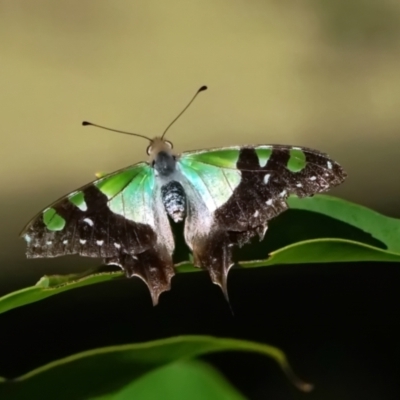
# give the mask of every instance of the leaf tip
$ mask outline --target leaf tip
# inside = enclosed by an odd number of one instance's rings
[[[293,371],[288,364],[284,366],[283,365],[283,369],[288,378],[293,384],[296,388],[303,392],[308,393],[314,390],[314,385],[306,382],[297,377]]]

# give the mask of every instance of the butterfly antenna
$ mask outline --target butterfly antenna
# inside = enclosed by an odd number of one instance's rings
[[[187,109],[192,103],[200,92],[207,90],[207,86],[201,86],[190,101],[186,106],[178,115],[167,127],[163,133],[161,137],[162,140],[163,138],[169,129],[180,117]]]
[[[146,136],[140,134],[134,133],[129,132],[125,131],[118,130],[106,127],[96,124],[87,121],[83,121],[82,124],[84,126],[92,126],[96,127],[110,131],[124,134],[128,135],[135,136],[143,138],[151,142],[152,144],[153,140]]]

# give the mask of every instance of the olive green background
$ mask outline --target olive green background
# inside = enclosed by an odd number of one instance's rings
[[[209,87],[168,134],[177,151],[238,144],[277,143],[309,146],[325,151],[344,166],[350,176],[344,185],[332,193],[374,208],[389,215],[399,216],[400,92],[400,2],[392,0],[343,0],[331,2],[322,0],[248,1],[209,0],[197,1],[151,1],[14,0],[0,4],[1,61],[0,65],[1,165],[0,185],[2,192],[1,200],[0,279],[17,273],[37,277],[36,262],[24,260],[24,243],[16,237],[27,221],[53,200],[93,179],[95,172],[106,172],[146,159],[144,140],[79,126],[84,119],[116,128],[134,131],[151,136],[159,134],[185,105],[199,86],[205,84]],[[58,260],[55,264],[59,270],[66,262]],[[45,271],[52,272],[50,261]]]

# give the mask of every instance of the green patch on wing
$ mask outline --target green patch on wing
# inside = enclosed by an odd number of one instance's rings
[[[103,173],[99,174],[103,176],[93,184],[109,198],[109,207],[111,211],[137,223],[146,223],[153,224],[153,208],[154,198],[153,194],[154,182],[154,170],[146,163],[140,163],[108,176]]]
[[[83,192],[81,191],[79,191],[77,192],[68,198],[69,201],[81,210],[84,211],[88,210],[87,209],[87,206],[85,201]]]
[[[48,208],[43,214],[43,221],[47,228],[48,229],[52,231],[61,231],[64,227],[66,223],[65,219],[58,214],[54,208]]]
[[[298,199],[294,197],[288,198],[293,218],[286,220],[280,216],[276,218],[276,225],[281,226],[283,221],[284,226],[279,228],[288,231],[293,227],[293,219],[296,219],[296,213],[309,212],[308,219],[310,223],[306,225],[301,225],[298,235],[291,236],[291,242],[279,248],[273,248],[267,259],[239,262],[243,267],[249,268],[291,264],[341,262],[374,261],[395,262],[400,263],[400,220],[385,216],[365,207],[337,198],[325,195],[317,195],[312,198]],[[122,272],[97,274],[90,270],[88,273],[42,278],[37,285],[13,292],[0,298],[0,313],[35,302],[68,290],[88,285],[109,281],[123,276]],[[316,238],[314,234],[315,225],[313,221],[321,218],[321,215],[332,218],[343,223],[343,229],[357,230],[366,234],[355,236],[355,241],[345,237],[334,237],[334,231],[329,235],[329,229],[325,229],[323,236]],[[177,265],[177,272],[187,272],[198,271],[191,262],[187,261]],[[364,239],[370,237],[383,244],[384,248],[373,245],[374,241]],[[274,229],[271,225],[269,234],[274,237]],[[305,240],[306,236],[315,238]]]
[[[109,176],[102,178],[93,184],[110,199],[119,193],[133,180],[142,172],[148,168],[151,168],[145,163],[140,163],[116,173]]]
[[[241,174],[239,170],[222,167],[211,164],[211,157],[208,163],[204,163],[195,157],[182,157],[179,161],[179,166],[183,174],[189,181],[200,195],[209,210],[214,211],[225,203],[232,195],[235,188],[239,185],[241,178]]]
[[[259,164],[261,168],[265,167],[269,160],[273,151],[273,147],[271,146],[259,146],[255,148],[255,150],[259,160]]]
[[[300,149],[295,149],[293,148],[289,150],[289,152],[290,156],[287,164],[287,168],[292,172],[299,172],[305,168],[306,166],[306,157],[304,152]]]
[[[152,168],[146,164],[140,168],[130,181],[127,179],[124,181],[125,185],[121,186],[121,181],[118,182],[118,187],[122,187],[119,192],[115,194],[109,202],[109,207],[111,211],[137,223],[149,224],[154,226],[154,212],[153,208],[154,200],[154,195],[153,191],[154,185],[154,172]]]
[[[236,165],[239,158],[240,148],[228,148],[226,149],[220,149],[189,153],[186,154],[181,157],[181,160],[191,160],[198,163],[208,164],[215,167],[225,168],[236,169]]]

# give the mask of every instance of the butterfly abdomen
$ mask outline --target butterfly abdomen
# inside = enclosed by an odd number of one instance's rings
[[[175,181],[171,181],[161,187],[161,195],[163,204],[168,214],[175,222],[179,222],[183,220],[185,216],[186,202],[186,198],[184,190],[182,186],[179,182]]]

